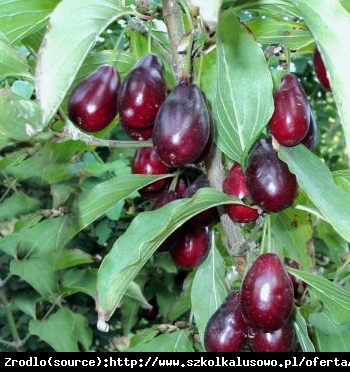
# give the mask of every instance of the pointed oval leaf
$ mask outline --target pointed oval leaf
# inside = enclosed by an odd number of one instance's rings
[[[326,221],[331,224],[336,231],[346,240],[350,243],[350,194],[346,192],[343,188],[335,184],[331,173],[323,161],[302,145],[291,147],[280,147],[279,154],[282,160],[286,162],[291,170],[297,177],[298,183],[321,213]]]
[[[323,302],[324,306],[332,315],[332,317],[336,323],[341,324],[348,322],[350,322],[350,293],[327,279],[317,275],[308,272],[290,268],[291,267],[286,267],[287,271],[291,273],[305,282],[312,289],[319,300]]]
[[[121,15],[120,2],[112,0],[101,0],[97,2],[94,0],[62,0],[52,13],[50,17],[50,21],[38,54],[37,63],[35,74],[36,82],[36,90],[38,99],[42,113],[43,124],[46,125],[54,115],[72,83],[74,78],[91,48],[102,31],[113,21]]]
[[[262,50],[255,39],[239,21],[236,15],[230,11],[226,11],[221,16],[217,31],[217,83],[216,94],[213,105],[213,114],[216,120],[217,130],[217,143],[220,149],[229,157],[240,162],[242,154],[266,125],[272,114],[274,105],[272,93],[273,85],[272,77]]]
[[[225,274],[226,266],[220,254],[215,245],[214,237],[212,235],[212,245],[209,253],[205,261],[198,267],[192,284],[191,295],[192,310],[201,341],[203,342],[205,329],[208,321],[211,316],[218,308],[222,304],[228,293],[227,287],[225,283]],[[205,294],[205,299],[203,298],[203,294]]]
[[[10,40],[15,43],[40,28],[44,27],[48,17],[51,12],[60,1],[61,0],[32,0],[28,1],[16,0],[0,0],[0,9],[1,7],[0,19],[1,29]]]
[[[84,351],[89,351],[92,341],[92,333],[87,322],[87,318],[80,314],[71,312],[70,310],[61,307],[59,310],[44,320],[38,321],[31,320],[29,323],[29,331],[32,335],[36,335],[46,342],[57,352],[79,352],[80,350],[78,344],[82,345]]]
[[[126,232],[116,240],[110,252],[106,255],[99,268],[97,284],[96,305],[98,313],[98,329],[108,331],[108,326],[106,323],[113,314],[124,294],[129,284],[145,264],[162,242],[174,231],[186,221],[201,211],[214,206],[221,205],[226,203],[239,202],[237,198],[225,194],[216,189],[210,188],[202,188],[192,198],[182,199],[173,201],[156,210],[143,212],[134,218]]]
[[[293,312],[294,310],[294,322],[293,320],[294,327],[298,341],[304,353],[305,352],[314,352],[315,348],[311,340],[310,339],[308,332],[307,324],[304,318],[301,314],[299,308],[295,306]]]

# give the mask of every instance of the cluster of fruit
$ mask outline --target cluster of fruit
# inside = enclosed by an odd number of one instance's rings
[[[204,345],[207,352],[236,352],[241,351],[248,345],[255,352],[286,352],[291,350],[294,337],[294,329],[292,315],[295,294],[292,280],[280,258],[275,253],[264,253],[259,255],[250,267],[242,281],[241,289],[231,291],[219,308],[211,316],[206,326],[204,334]]]

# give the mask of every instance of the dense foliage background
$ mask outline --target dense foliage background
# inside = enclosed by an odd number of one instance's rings
[[[203,333],[208,320],[231,289],[239,288],[244,272],[259,252],[272,251],[286,259],[298,261],[299,269],[287,269],[306,283],[296,300],[293,313],[295,336],[293,351],[349,351],[350,325],[350,181],[349,162],[350,130],[350,89],[348,36],[350,32],[350,6],[348,0],[278,0],[218,1],[202,2],[199,15],[186,1],[48,0],[0,0],[0,342],[0,350],[8,351],[203,351]],[[156,251],[163,240],[182,223],[203,210],[235,201],[214,186],[223,175],[210,179],[212,187],[204,189],[189,200],[180,200],[150,213],[151,202],[137,191],[160,177],[131,174],[130,163],[138,144],[130,140],[119,124],[118,116],[105,130],[91,135],[82,132],[67,119],[67,101],[74,86],[104,62],[116,66],[123,79],[141,57],[150,51],[161,57],[165,65],[167,86],[170,91],[181,75],[190,49],[192,54],[194,80],[206,95],[216,124],[216,148],[225,173],[233,161],[245,162],[248,151],[259,134],[264,132],[273,108],[272,87],[278,80],[283,67],[297,74],[307,94],[317,125],[317,143],[312,152],[301,146],[280,149],[279,155],[296,175],[300,187],[297,199],[291,207],[279,213],[262,215],[256,223],[247,225],[217,223],[212,228],[212,247],[206,260],[193,270],[176,267],[167,252]],[[317,80],[312,62],[312,53],[315,42],[322,48],[333,91],[326,91]]]

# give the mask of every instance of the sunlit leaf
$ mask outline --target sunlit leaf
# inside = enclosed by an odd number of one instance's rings
[[[296,336],[301,347],[304,353],[305,352],[314,352],[315,350],[314,346],[311,340],[310,339],[308,332],[307,325],[305,318],[302,316],[298,307],[294,307],[294,322],[293,322],[296,335]]]
[[[213,113],[216,120],[217,130],[217,143],[219,147],[226,155],[235,160],[241,162],[242,153],[250,146],[253,141],[266,125],[273,112],[273,99],[272,94],[273,82],[263,52],[257,42],[244,26],[240,23],[235,14],[229,10],[221,14],[216,36],[217,46],[217,90],[213,105]]]

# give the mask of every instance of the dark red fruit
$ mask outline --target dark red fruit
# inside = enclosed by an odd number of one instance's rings
[[[132,139],[134,140],[143,141],[150,139],[152,136],[153,129],[153,125],[152,125],[148,127],[137,128],[126,124],[124,122],[120,121],[121,126],[126,134]]]
[[[184,234],[184,228],[185,227],[181,226],[168,236],[161,244],[158,248],[158,251],[170,251],[182,238]],[[158,196],[156,200],[151,209],[151,210],[155,210],[163,206],[172,201],[176,200],[180,198],[179,194],[175,191],[171,190],[165,190]]]
[[[202,92],[197,85],[187,82],[181,82],[173,88],[159,109],[155,122],[152,137],[154,146],[159,155],[167,165],[178,167],[197,162],[202,158],[211,133],[211,120],[207,104]]]
[[[233,195],[242,200],[250,196],[246,186],[245,175],[242,169],[240,164],[238,162],[234,162],[232,166],[226,176],[223,182],[223,192],[229,195]],[[229,217],[235,222],[242,223],[250,223],[256,221],[259,216],[258,210],[249,206],[245,205],[237,204],[226,204],[224,208]]]
[[[247,272],[242,281],[241,292],[241,304],[242,316],[249,327],[256,331],[272,332],[282,327],[288,320],[292,312],[294,301],[294,294],[293,285],[289,276],[283,264],[278,256],[273,253],[264,253],[257,257]]]
[[[290,172],[287,164],[281,161],[272,145],[271,138],[262,138],[255,142],[248,155],[245,173],[247,187],[252,201],[267,212],[278,212],[290,206],[294,201],[296,197],[298,188],[297,180],[294,174]]]
[[[136,149],[131,165],[132,174],[159,175],[171,173],[171,169],[163,163],[161,159],[158,155],[153,147],[141,147]],[[158,196],[171,181],[171,178],[167,178],[156,181],[149,185],[144,187],[139,190],[140,195],[147,197],[153,198]]]
[[[193,226],[186,223],[183,225],[184,229],[184,234],[174,247],[170,250],[170,254],[175,264],[179,266],[192,269],[200,265],[204,261],[208,254],[211,246],[210,232],[208,227],[197,226]]]
[[[164,68],[163,63],[158,56],[149,53],[142,58],[129,72],[123,80],[121,85],[118,100],[118,110],[121,121],[130,126],[138,128],[153,126],[155,118],[160,106],[166,97],[166,83],[164,75]]]
[[[214,144],[215,134],[215,127],[213,119],[211,114],[209,111],[210,117],[210,132],[209,137],[205,146],[200,156],[196,159],[196,163],[198,163],[204,161],[208,156],[211,152]]]
[[[320,83],[325,89],[330,91],[331,89],[328,73],[325,66],[324,61],[320,52],[320,51],[316,45],[315,46],[313,52],[313,63],[314,69],[316,76]]]
[[[106,64],[101,66],[79,83],[73,90],[69,98],[68,105],[68,115],[71,121],[78,127],[84,131],[91,132],[95,132],[104,129],[111,123],[118,113],[117,108],[117,102],[120,85],[120,79],[119,72],[111,65]]]
[[[219,218],[219,213],[217,207],[211,207],[199,213],[190,219],[188,223],[201,226],[209,226],[217,222]],[[190,185],[186,189],[183,196],[185,198],[189,198],[193,197],[196,192],[200,189],[206,187],[210,187],[210,185],[206,175],[203,174],[194,179]]]
[[[183,198],[186,190],[189,185],[189,182],[185,174],[182,174],[178,177],[177,182],[175,188],[175,190],[181,199],[182,198]]]
[[[156,297],[152,297],[150,301],[149,302],[152,307],[153,308],[147,309],[142,309],[141,314],[144,319],[148,321],[152,321],[156,319],[158,315],[159,311],[159,306]]]
[[[315,120],[312,112],[310,112],[310,126],[308,132],[304,138],[301,142],[304,146],[305,146],[311,151],[313,150],[316,144],[317,140],[317,128]]]
[[[268,125],[269,129],[271,133],[279,143],[285,146],[294,146],[300,143],[306,135],[309,129],[310,121],[310,107],[304,90],[297,76],[291,73],[287,73],[282,78],[280,84],[274,92],[274,111]]]
[[[250,344],[254,352],[288,352],[292,349],[294,334],[294,329],[292,321],[288,320],[283,326],[275,331],[271,332],[258,332],[250,331],[249,336]]]
[[[229,294],[221,305],[210,318],[206,326],[204,334],[204,347],[207,352],[240,352],[247,342],[248,328],[241,314],[240,297],[240,291],[234,291]]]

